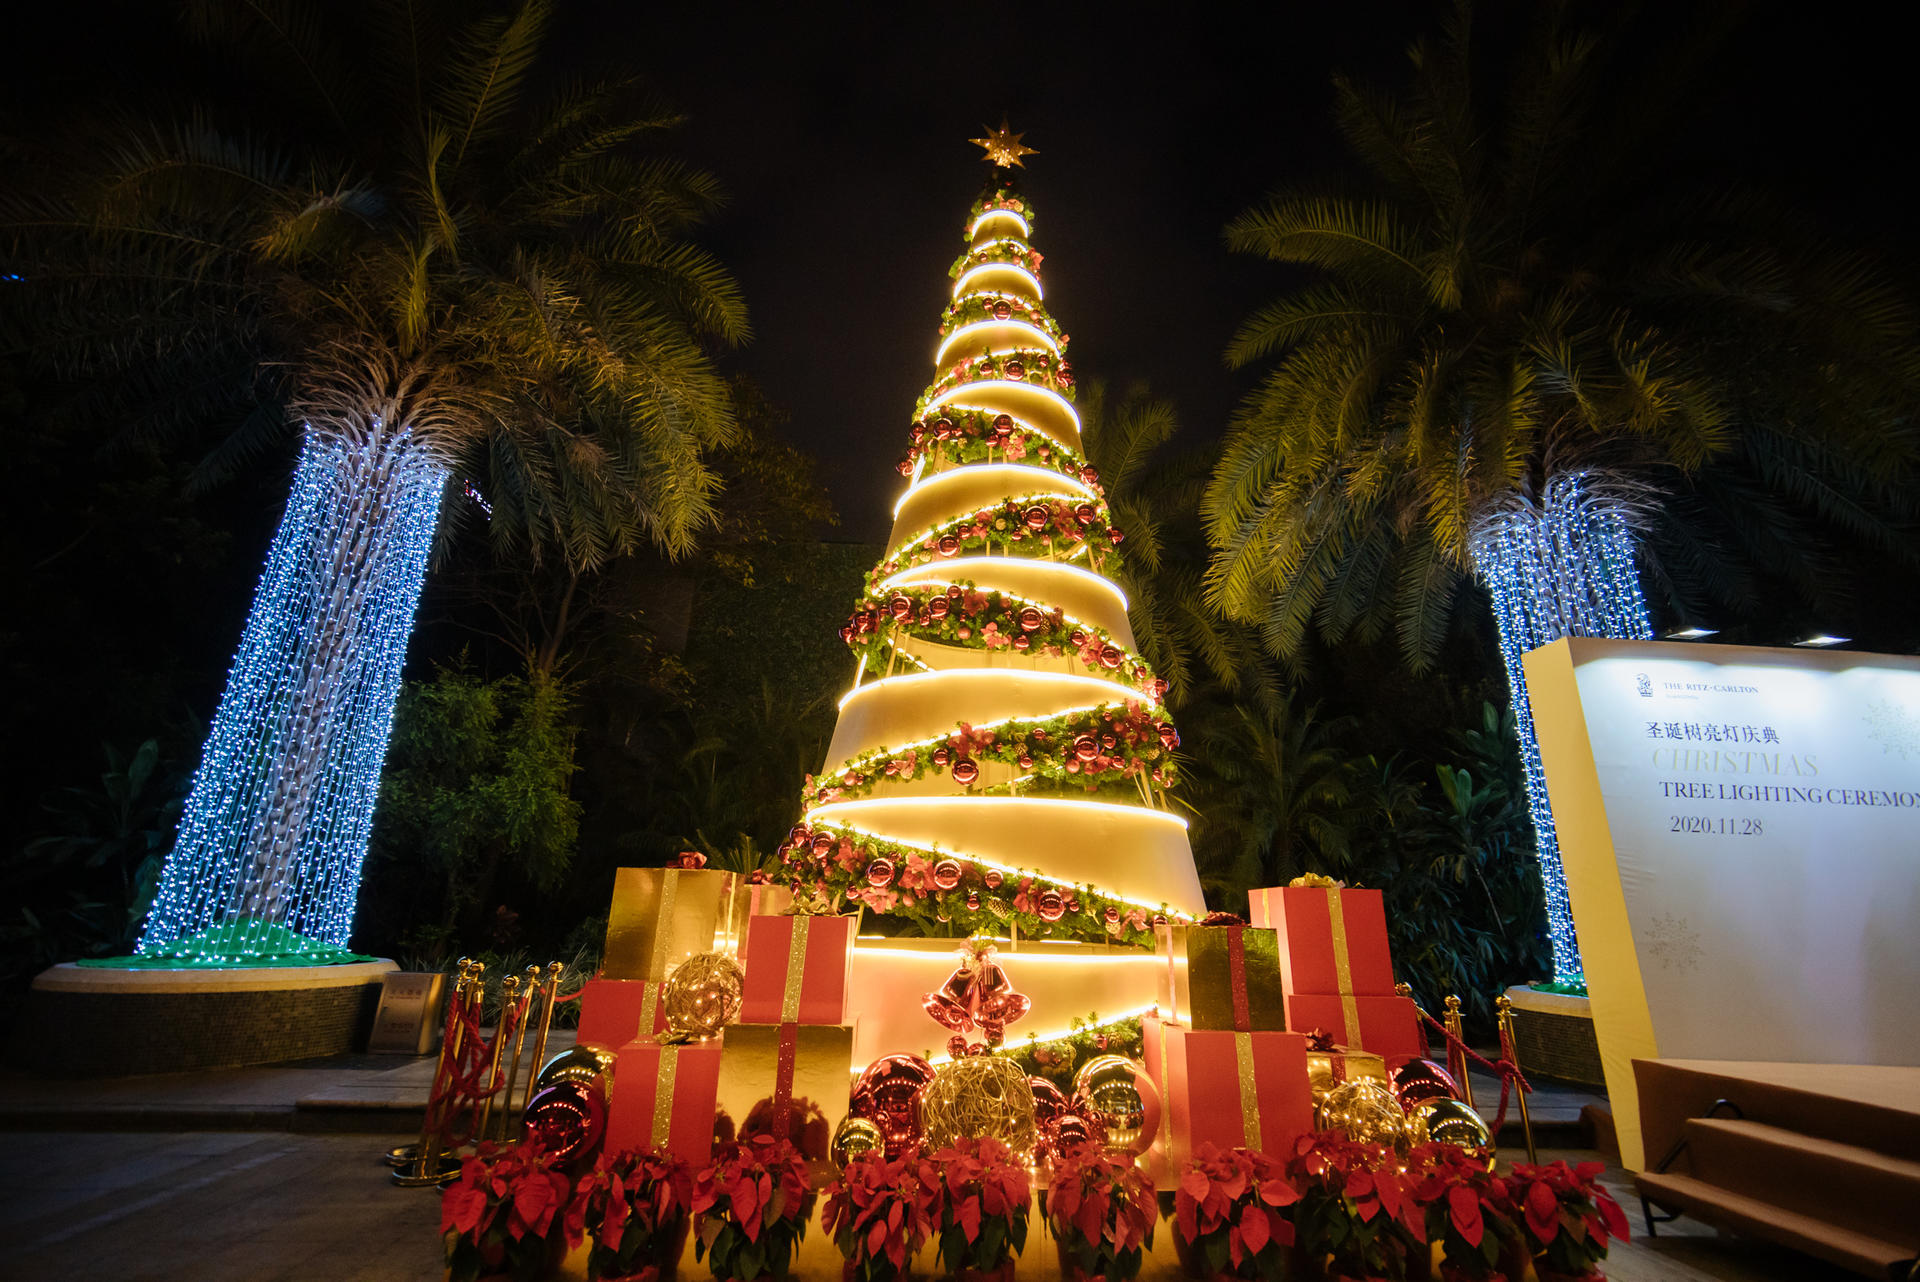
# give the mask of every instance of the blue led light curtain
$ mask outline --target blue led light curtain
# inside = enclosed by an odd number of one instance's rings
[[[447,478],[446,464],[403,431],[384,431],[377,419],[365,433],[308,433],[283,521],[278,528],[138,951],[143,956],[168,953],[172,942],[218,928],[193,944],[199,954],[247,954],[250,934],[274,924],[335,945],[347,945],[404,659]]]
[[[1582,967],[1522,666],[1524,653],[1566,636],[1652,639],[1652,628],[1637,572],[1626,505],[1587,473],[1571,473],[1552,479],[1539,506],[1517,504],[1490,517],[1480,525],[1473,542],[1474,567],[1490,592],[1517,725],[1530,815],[1535,829],[1557,980],[1580,983]]]

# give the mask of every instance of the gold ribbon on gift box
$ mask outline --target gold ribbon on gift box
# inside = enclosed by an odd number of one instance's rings
[[[798,1021],[812,916],[801,915],[790,918],[792,924],[782,1004],[781,1022],[790,1023]]]
[[[1240,1098],[1241,1112],[1246,1148],[1258,1150],[1262,1147],[1256,1072],[1251,1032],[1237,1031],[1233,1033]]]
[[[651,1131],[651,1143],[656,1150],[664,1150],[669,1142],[673,1103],[676,1081],[678,1055],[681,1048],[677,1045],[662,1045],[654,1098],[654,1107]]]
[[[1330,934],[1336,970],[1336,988],[1340,998],[1347,1045],[1357,1049],[1362,1047],[1360,1022],[1354,993],[1342,903],[1342,888],[1336,885],[1327,887]]]

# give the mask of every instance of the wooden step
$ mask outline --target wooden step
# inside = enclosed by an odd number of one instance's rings
[[[1786,1246],[1866,1276],[1881,1279],[1893,1276],[1893,1267],[1909,1263],[1916,1254],[1914,1246],[1891,1242],[1710,1184],[1691,1175],[1643,1172],[1634,1176],[1636,1192],[1663,1209],[1683,1212],[1709,1224]]]
[[[1688,1144],[1684,1171],[1709,1184],[1874,1237],[1911,1240],[1920,1246],[1920,1162],[1743,1118],[1690,1118],[1685,1128]]]

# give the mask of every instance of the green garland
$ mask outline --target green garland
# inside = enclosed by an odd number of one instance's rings
[[[913,919],[929,936],[951,931],[961,938],[974,933],[997,934],[1014,928],[1022,936],[1152,947],[1154,921],[1177,915],[1163,903],[1157,910],[1105,896],[1093,887],[1052,878],[1024,869],[1003,870],[958,854],[872,836],[826,820],[794,828],[779,852],[795,894],[833,904],[863,903],[879,912]]]
[[[856,655],[866,657],[868,673],[879,673],[888,662],[890,645],[900,633],[943,644],[981,650],[1003,649],[1076,659],[1090,674],[1123,681],[1156,701],[1165,689],[1142,657],[1120,645],[1105,629],[1069,618],[1061,610],[996,590],[981,591],[969,583],[958,585],[912,585],[868,596],[859,604],[840,634]]]
[[[966,226],[971,228],[988,209],[1004,209],[1020,215],[1028,225],[1030,231],[1037,223],[1037,218],[1030,202],[1018,195],[1009,187],[1003,187],[990,196],[983,196],[975,201],[969,211]],[[963,229],[963,238],[971,240],[971,233]]]
[[[950,304],[937,330],[941,339],[965,325],[990,321],[1020,322],[1033,325],[1064,346],[1068,336],[1062,332],[1054,318],[1039,305],[1029,306],[1017,298],[983,294],[971,294]],[[995,309],[1002,304],[1006,304],[1010,314],[1006,318],[995,315]]]
[[[1082,481],[1099,494],[1104,495],[1097,472],[1076,450],[1035,429],[1020,424],[1009,415],[997,415],[981,410],[950,410],[911,425],[909,450],[897,468],[902,476],[911,476],[916,460],[924,456],[933,461],[935,471],[974,462],[992,462],[997,451],[1001,461],[1043,467]]]
[[[948,773],[971,791],[980,760],[1011,764],[1029,776],[1018,785],[1017,795],[1093,796],[1116,801],[1142,803],[1148,798],[1147,779],[1162,789],[1176,786],[1179,774],[1172,754],[1180,740],[1170,721],[1157,720],[1144,703],[1129,701],[1122,708],[1109,704],[1045,718],[1023,719],[977,728],[961,722],[949,735],[898,750],[882,747],[853,757],[829,775],[807,776],[802,793],[803,807],[865,797],[886,780],[913,781],[928,775]],[[1016,785],[1009,783],[979,788],[978,795],[1016,795]]]
[[[1014,496],[995,504],[957,515],[919,532],[890,553],[885,561],[867,573],[866,586],[869,596],[875,592],[877,583],[900,570],[947,558],[968,555],[1013,555],[1016,546],[1043,544],[1050,548],[1088,543],[1090,566],[1097,571],[1124,536],[1106,520],[1104,503],[1086,501],[1074,502],[1054,494]]]
[[[1137,1061],[1143,1059],[1144,1047],[1141,1019],[1138,1015],[1102,1022],[1097,1014],[1090,1013],[1086,1019],[1070,1021],[1071,1031],[1066,1036],[1042,1041],[1031,1035],[1025,1044],[1008,1043],[992,1052],[1011,1059],[1030,1077],[1040,1077],[1053,1082],[1070,1098],[1074,1092],[1074,1078],[1081,1066],[1096,1056],[1115,1054]]]
[[[939,397],[967,383],[985,381],[1005,381],[1024,382],[1056,392],[1070,402],[1075,399],[1074,384],[1070,363],[1063,359],[1055,360],[1051,353],[1040,349],[1018,349],[1007,352],[963,358],[927,388],[916,403],[915,418],[925,417],[930,404]]]
[[[1019,238],[1009,237],[994,240],[976,249],[971,247],[961,254],[950,267],[949,276],[956,281],[968,271],[985,265],[1002,264],[1020,267],[1039,279],[1043,255]]]

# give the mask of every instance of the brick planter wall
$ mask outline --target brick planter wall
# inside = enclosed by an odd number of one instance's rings
[[[12,1063],[29,1071],[67,1075],[106,1076],[229,1068],[339,1054],[364,1048],[381,992],[381,967],[343,984],[337,976],[324,987],[275,986],[246,989],[227,984],[208,984],[216,991],[197,991],[191,982],[137,990],[37,985],[31,992],[11,1036]]]

